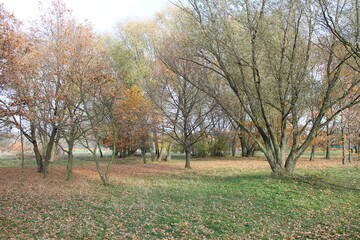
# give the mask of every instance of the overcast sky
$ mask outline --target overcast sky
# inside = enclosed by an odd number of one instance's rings
[[[69,9],[73,10],[73,13],[76,18],[81,21],[87,19],[92,22],[96,31],[100,33],[113,30],[116,23],[128,20],[133,20],[149,18],[166,7],[169,3],[169,0],[63,0]],[[8,11],[13,12],[16,17],[20,20],[25,21],[30,18],[35,18],[38,14],[39,0],[0,0],[0,3],[4,3],[5,9]],[[49,0],[44,0],[41,2],[49,2]]]

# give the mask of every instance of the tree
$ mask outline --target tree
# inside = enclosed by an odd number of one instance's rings
[[[156,26],[154,21],[148,20],[149,21],[128,22],[124,24],[119,24],[114,38],[106,40],[106,44],[113,60],[113,66],[118,78],[128,85],[132,86],[136,85],[143,88],[145,82],[150,79],[151,69],[151,62],[153,59],[154,54],[152,46],[150,42],[149,35],[153,34],[154,30]]]
[[[0,3],[0,31],[1,35],[0,40],[0,85],[2,88],[9,83],[8,81],[16,75],[18,68],[18,64],[19,58],[23,55],[26,50],[25,34],[20,31],[20,22],[11,14],[4,9],[4,5]]]
[[[78,140],[90,129],[85,125],[89,120],[85,110],[84,109],[84,93],[90,91],[90,88],[96,88],[94,85],[103,84],[110,79],[111,67],[107,60],[108,56],[106,52],[99,47],[101,42],[99,38],[93,33],[91,27],[87,25],[77,24],[68,36],[69,40],[69,44],[68,46],[71,52],[69,56],[69,60],[67,69],[66,88],[67,93],[63,127],[61,130],[61,135],[67,143],[68,147],[66,151],[68,154],[67,175],[67,179],[71,180],[72,176],[73,156],[73,147]]]
[[[346,59],[352,59],[356,61],[352,61],[346,63],[354,70],[360,72],[360,67],[359,62],[355,60],[360,59],[360,43],[359,45],[360,37],[360,5],[359,0],[350,1],[348,0],[318,0],[317,2],[319,3],[321,14],[321,20],[323,25],[328,32],[335,38],[336,38],[343,47],[343,49],[346,53]],[[340,56],[340,60],[344,58]]]
[[[118,91],[111,110],[113,115],[118,136],[117,142],[115,143],[115,152],[120,154],[120,157],[125,157],[134,153],[138,149],[145,150],[147,142],[150,137],[151,126],[152,106],[150,102],[145,97],[138,87],[134,87],[128,88],[123,88]],[[114,146],[114,143],[110,133],[100,141],[106,146],[110,147]]]
[[[104,186],[111,184],[108,176],[110,169],[115,157],[115,146],[113,147],[113,151],[111,159],[108,163],[105,171],[102,169],[97,153],[100,141],[101,132],[104,131],[104,128],[108,128],[108,121],[106,124],[105,118],[108,113],[109,107],[114,101],[114,89],[117,90],[117,83],[108,73],[101,71],[103,70],[102,65],[96,65],[100,67],[98,73],[102,73],[91,79],[91,81],[86,81],[82,88],[80,88],[80,94],[84,112],[87,119],[82,126],[84,134],[80,137],[80,144],[84,146],[91,153],[97,170]],[[113,142],[116,142],[117,136],[115,130],[113,133]],[[106,64],[106,61],[99,61]],[[113,125],[113,122],[109,123]]]
[[[215,1],[189,0],[187,7],[180,1],[179,6],[192,20],[192,24],[197,27],[188,28],[187,37],[191,39],[187,43],[193,45],[195,55],[187,60],[212,71],[220,76],[234,95],[239,105],[243,108],[260,137],[253,134],[245,124],[239,124],[240,128],[249,134],[265,155],[274,174],[290,173],[294,171],[297,160],[310,144],[319,130],[343,110],[359,102],[359,91],[344,105],[339,107],[338,103],[359,85],[359,78],[344,78],[339,75],[348,61],[348,55],[335,56],[334,51],[337,40],[330,36],[322,33],[319,29],[319,23],[316,19],[317,11],[316,6],[309,1],[254,1]],[[321,100],[317,108],[316,115],[304,123],[303,118],[307,114],[306,109],[309,95],[307,89],[314,83],[318,83],[321,90],[318,94]],[[326,121],[325,114],[331,107],[335,107],[337,111]],[[325,69],[326,75],[317,75],[316,67]],[[319,41],[314,43],[315,35]],[[314,54],[321,51],[321,56]],[[291,143],[289,150],[287,143]],[[303,135],[307,136],[301,140]]]
[[[44,176],[45,178],[52,154],[59,132],[63,125],[65,116],[66,106],[69,94],[68,84],[69,64],[72,54],[70,33],[74,30],[76,23],[72,17],[70,12],[62,2],[58,1],[54,1],[50,7],[44,10],[40,18],[40,24],[31,29],[30,36],[32,40],[33,50],[32,54],[28,58],[29,62],[33,67],[28,71],[23,72],[21,81],[26,80],[29,88],[25,90],[21,89],[21,83],[17,84],[19,87],[17,93],[24,93],[23,97],[31,100],[27,107],[28,111],[27,118],[30,126],[31,138],[36,145],[35,139],[39,139],[42,144],[43,153],[39,160],[42,161]]]
[[[165,48],[158,51],[158,67],[157,78],[159,82],[155,85],[158,92],[164,99],[165,102],[158,102],[157,105],[161,110],[165,117],[167,133],[177,142],[183,146],[185,152],[186,158],[185,168],[190,168],[190,158],[191,148],[194,144],[202,139],[205,135],[207,129],[210,125],[210,121],[207,120],[207,116],[212,112],[213,108],[212,101],[208,101],[202,92],[189,82],[190,79],[198,81],[206,77],[206,73],[193,64],[188,62],[180,61],[173,57],[178,53],[177,45],[175,38],[171,38],[164,44]]]

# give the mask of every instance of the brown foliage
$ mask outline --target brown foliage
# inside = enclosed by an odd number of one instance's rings
[[[151,130],[153,127],[154,114],[152,105],[145,97],[139,88],[135,87],[123,88],[119,91],[117,93],[112,109],[112,113],[115,119],[116,126],[116,130],[118,133],[118,138],[116,146],[118,151],[123,149],[127,149],[131,152],[143,147],[147,139],[149,139]],[[108,133],[106,137],[102,138],[102,144],[108,147],[113,147],[113,138],[111,134],[111,129],[108,129]]]

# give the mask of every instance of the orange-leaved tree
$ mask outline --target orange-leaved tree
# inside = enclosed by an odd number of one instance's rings
[[[112,112],[115,122],[115,126],[117,133],[116,145],[114,144],[114,140],[109,133],[101,140],[103,144],[108,147],[115,147],[114,151],[122,157],[133,154],[137,149],[141,149],[144,157],[144,152],[148,145],[148,141],[150,138],[153,126],[153,120],[154,116],[153,107],[149,100],[145,98],[143,93],[140,88],[134,86],[129,88],[123,87],[117,94],[112,108]]]

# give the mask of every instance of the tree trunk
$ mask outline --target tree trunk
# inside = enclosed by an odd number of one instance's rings
[[[156,161],[162,161],[163,155],[163,153],[162,148],[159,152],[158,156]]]
[[[151,160],[154,162],[159,160],[160,151],[159,150],[159,145],[156,140],[153,144],[154,150],[154,154],[152,156]]]
[[[72,175],[73,161],[74,157],[73,159],[73,153],[74,141],[72,140],[71,139],[68,143],[68,158],[66,174],[67,174],[67,181],[71,181],[72,179]]]
[[[156,153],[152,152],[151,153],[151,161],[154,162],[155,162],[156,157]]]
[[[107,175],[100,175],[101,178],[104,186],[106,186],[110,185],[109,179]]]
[[[352,151],[351,142],[351,138],[349,135],[348,146],[349,144],[348,149],[348,159],[349,163],[352,163]]]
[[[243,134],[239,134],[239,136],[241,147],[241,155],[242,157],[246,157],[247,151],[247,146],[245,136],[244,138]]]
[[[100,155],[100,158],[103,158],[103,153],[99,142],[98,144],[99,151]]]
[[[358,137],[355,149],[355,153],[357,154],[359,162],[360,160],[360,135],[359,133]]]
[[[173,144],[174,143],[170,142],[168,147],[167,150],[167,155],[165,161],[171,161],[172,148]]]
[[[57,130],[59,130],[55,127],[54,126],[50,136],[46,149],[44,163],[44,178],[46,178],[48,173],[48,168],[50,161],[53,149],[57,134]]]
[[[44,172],[44,168],[43,159],[41,154],[39,148],[36,138],[36,131],[34,123],[31,122],[30,126],[31,136],[31,143],[33,144],[33,148],[36,160],[37,166],[37,171],[38,173],[42,173]]]
[[[236,153],[236,136],[237,135],[233,136],[231,144],[231,156],[234,157],[235,157]]]
[[[326,150],[325,159],[330,159],[331,158],[330,155],[330,145],[327,145],[326,148],[325,152]]]
[[[128,154],[128,153],[127,149],[121,149],[123,150],[119,151],[120,155],[119,154],[119,158],[126,158]],[[116,156],[116,153],[114,153],[114,156]]]
[[[60,141],[60,137],[61,137],[59,133],[58,135],[57,133],[56,138],[54,142],[54,147],[52,151],[50,162],[54,162],[55,161],[57,156],[58,156],[58,152],[57,149]]]
[[[326,137],[327,135],[326,144],[325,157],[326,159],[330,159],[330,141],[329,136],[330,138],[329,127],[327,123],[326,128]]]
[[[297,160],[297,159],[293,157],[289,159],[290,158],[288,158],[285,165],[285,173],[284,171],[283,169],[281,172],[282,175],[284,173],[291,175],[289,174],[292,174],[294,172]]]
[[[145,164],[147,164],[146,153],[146,148],[144,147],[142,148],[141,149],[141,153],[144,165]]]
[[[33,148],[35,155],[37,166],[37,172],[39,173],[43,173],[44,171],[44,166],[42,156],[41,154],[36,140],[32,142],[33,146]]]
[[[239,136],[241,147],[241,156],[244,157],[253,157],[255,153],[256,145],[254,144],[250,145],[248,141],[244,135],[245,134],[240,134],[237,136]]]
[[[186,169],[191,169],[190,162],[190,152],[187,147],[185,150],[186,161],[185,166]]]
[[[109,185],[109,181],[108,177],[104,174],[101,168],[99,161],[97,159],[96,153],[97,152],[93,153],[93,158],[96,164],[96,167],[97,171],[99,174],[103,184],[105,186]]]
[[[94,161],[96,165],[96,169],[101,179],[104,186],[110,185],[109,184],[109,180],[106,174],[105,175],[101,168],[100,163],[98,160],[97,154],[97,150],[99,142],[97,134],[95,134],[95,145],[93,149],[90,148],[88,144],[87,147],[87,149],[91,152],[93,157],[93,161]],[[113,152],[113,156],[116,150],[114,147]]]
[[[276,163],[276,158],[275,160],[271,153],[269,154],[264,152],[264,153],[269,164],[271,168],[272,172],[272,173],[274,176],[283,175],[284,171],[284,170],[281,166]]]
[[[109,174],[111,166],[115,159],[115,150],[113,150],[111,159],[107,166],[107,168],[105,174],[101,175],[101,177],[103,181],[104,186],[110,185],[108,174]],[[115,146],[118,140],[118,138],[117,131],[114,131],[114,137],[113,141],[114,145],[113,149],[115,149]]]
[[[24,169],[25,165],[24,152],[24,142],[23,133],[24,132],[20,131],[21,150],[21,186],[24,186]],[[20,129],[22,129],[22,123],[21,114],[20,117]]]
[[[253,157],[255,155],[255,151],[256,147],[257,146],[253,145],[251,147],[246,150],[245,156],[248,157]]]
[[[310,161],[314,161],[315,151],[315,146],[314,144],[311,148]]]
[[[346,164],[346,160],[345,145],[345,141],[344,130],[342,127],[341,131],[341,135],[342,151],[342,164],[344,165]]]

